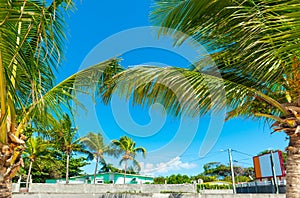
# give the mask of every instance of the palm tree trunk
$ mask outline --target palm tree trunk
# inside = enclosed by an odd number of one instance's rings
[[[1,100],[0,103],[1,115],[0,119],[4,119],[4,116],[5,118],[7,112],[6,111],[7,107],[6,109],[7,102],[6,104],[6,85],[4,73],[4,67],[3,65],[2,52],[0,48],[0,96]],[[0,142],[4,144],[8,143],[7,142],[7,128],[6,123],[4,120],[2,123],[1,121],[0,136]],[[0,35],[0,42],[1,40],[1,33]]]
[[[1,97],[0,104],[1,113],[0,115],[0,119],[5,119],[6,113],[6,85],[4,73],[4,69],[1,48],[0,51],[0,99]],[[2,177],[4,172],[6,172],[7,168],[2,165],[5,164],[6,160],[7,159],[1,159],[1,162],[2,166],[0,168],[1,175],[0,184],[0,197],[5,198],[11,198],[12,196],[12,188],[11,179],[6,180]],[[2,143],[0,147],[1,151],[2,150],[2,146],[7,143],[7,121],[2,121],[0,127],[0,143]],[[1,41],[1,32],[0,34],[0,43]]]
[[[287,157],[287,163],[286,167],[287,171],[287,175],[286,182],[287,180],[286,191],[287,189],[286,196],[288,198],[298,198],[300,194],[300,134],[295,134],[292,136],[290,136],[290,140],[288,148]]]
[[[69,163],[70,157],[69,153],[67,153],[67,157],[66,168],[66,184],[70,183],[69,182]]]
[[[0,198],[12,198],[12,184],[11,179],[7,180],[0,181]]]
[[[124,174],[124,184],[126,184],[126,176],[127,164],[127,160],[125,160]]]
[[[33,163],[30,159],[30,163],[27,177],[26,184],[26,189],[28,189],[30,177],[31,172],[32,168],[32,165]]]
[[[97,155],[96,160],[96,162],[94,174],[94,184],[96,184],[96,177],[98,166],[99,161],[99,157]]]

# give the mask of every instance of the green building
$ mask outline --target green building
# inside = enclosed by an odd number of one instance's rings
[[[123,184],[124,182],[124,173],[117,173],[108,172],[104,173],[100,173],[96,175],[96,184]],[[128,184],[136,184],[153,183],[153,177],[149,176],[130,174],[126,174],[126,178],[125,183]],[[85,176],[81,176],[73,177],[69,178],[69,183],[72,184],[83,184],[85,183],[90,184],[94,184],[94,175],[87,175]],[[65,183],[65,179],[61,178],[62,179],[50,179],[46,180],[46,183]]]

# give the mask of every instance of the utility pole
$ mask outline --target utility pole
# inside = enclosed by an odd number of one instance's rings
[[[229,147],[228,151],[230,164],[231,172],[232,182],[233,190],[233,194],[236,194],[235,180],[234,173],[233,164],[232,155],[232,151]]]
[[[279,194],[278,184],[277,181],[275,167],[273,156],[273,151],[270,152],[270,157],[272,172],[274,187],[276,195],[277,194]]]

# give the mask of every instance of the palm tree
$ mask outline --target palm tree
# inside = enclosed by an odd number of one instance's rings
[[[169,112],[175,115],[188,114],[194,116],[203,115],[209,111],[227,108],[228,112],[227,119],[239,116],[267,121],[272,123],[272,127],[275,132],[284,131],[289,139],[287,166],[287,197],[297,197],[300,193],[300,164],[296,162],[300,161],[300,84],[299,41],[298,37],[300,30],[300,6],[298,1],[291,1],[285,0],[281,1],[261,0],[238,1],[222,0],[211,1],[207,0],[177,0],[171,1],[157,0],[151,15],[151,19],[155,25],[160,26],[159,34],[170,35],[174,38],[176,46],[188,40],[196,46],[200,44],[206,47],[210,52],[209,56],[202,57],[188,69],[172,67],[163,68],[155,67],[141,67],[131,68],[117,75],[112,79],[117,83],[111,85],[108,93],[118,92],[129,99],[133,92],[133,102],[137,104],[150,105],[156,102],[163,104]],[[214,62],[217,67],[212,67]]]
[[[57,16],[52,15],[57,11],[56,3],[59,8],[61,4],[65,4],[68,1],[54,1],[47,6],[43,6],[43,2],[14,0],[14,1],[0,1],[1,12],[0,17],[2,20],[0,27],[0,99],[1,97],[0,106],[1,110],[0,135],[1,149],[2,153],[0,171],[0,182],[1,188],[0,193],[2,197],[11,197],[11,192],[8,187],[11,183],[11,179],[16,173],[22,163],[20,155],[24,149],[25,138],[20,136],[36,105],[29,105],[37,102],[37,97],[41,98],[53,85],[54,76],[52,70],[57,63],[61,52],[61,42],[64,37],[61,26],[62,13],[57,13]],[[16,114],[17,110],[20,114]]]
[[[142,153],[144,158],[146,154],[146,149],[142,147],[135,147],[136,143],[130,138],[126,136],[122,136],[119,140],[112,140],[112,144],[118,148],[122,157],[120,164],[125,163],[124,170],[124,185],[126,182],[126,172],[128,164],[128,160],[132,160],[133,164],[140,170],[140,166],[138,162],[135,158],[137,153]]]
[[[1,20],[0,25],[0,112],[0,149],[1,153],[0,164],[0,197],[11,197],[11,179],[18,171],[22,163],[21,155],[25,148],[25,138],[22,134],[30,121],[34,125],[48,125],[52,121],[48,119],[47,114],[53,114],[60,119],[63,111],[63,106],[70,109],[69,101],[76,98],[74,96],[75,91],[86,93],[90,86],[95,85],[103,88],[107,85],[102,83],[105,78],[105,71],[107,70],[111,76],[111,71],[115,71],[114,67],[118,65],[116,59],[114,59],[101,63],[79,72],[71,76],[60,83],[56,84],[53,70],[57,68],[63,57],[64,40],[66,40],[64,19],[65,13],[73,7],[73,0],[36,1],[30,0],[4,0],[0,2],[1,11],[0,16]],[[75,103],[80,102],[75,100]]]
[[[106,164],[104,157],[104,154],[114,155],[116,154],[115,150],[108,145],[105,145],[104,142],[102,134],[100,132],[98,133],[89,132],[86,136],[82,137],[80,140],[88,149],[90,153],[91,154],[90,159],[96,159],[96,161],[94,173],[94,184],[95,184],[99,161],[102,164]]]
[[[66,176],[65,174],[66,180],[66,184],[70,183],[69,182],[69,167],[70,157],[74,152],[85,153],[89,153],[85,150],[84,146],[81,142],[81,138],[76,138],[77,133],[77,129],[72,127],[72,122],[68,114],[64,114],[62,119],[59,120],[53,132],[52,137],[58,150],[62,151],[66,156]]]
[[[25,158],[29,158],[30,162],[28,171],[27,176],[26,184],[26,188],[28,188],[29,181],[31,173],[32,167],[35,166],[39,167],[41,163],[48,162],[54,163],[55,160],[53,159],[49,150],[53,145],[48,141],[46,141],[40,137],[30,137],[26,142],[26,148],[24,152],[23,151],[23,155]]]

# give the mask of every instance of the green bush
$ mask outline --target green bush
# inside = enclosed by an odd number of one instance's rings
[[[197,184],[197,191],[198,193],[202,191],[200,190],[207,189],[232,189],[232,185],[228,185],[224,184],[220,185],[205,183],[203,184]]]

